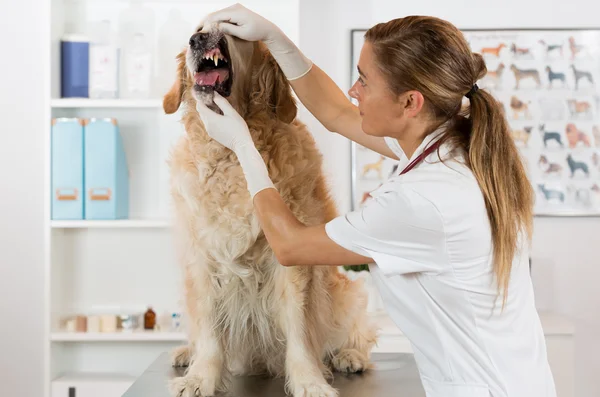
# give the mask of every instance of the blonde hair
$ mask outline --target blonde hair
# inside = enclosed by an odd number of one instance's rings
[[[534,192],[528,179],[519,153],[509,132],[508,124],[501,104],[488,92],[480,90],[470,96],[470,106],[463,109],[462,98],[470,92],[474,84],[488,72],[482,56],[472,52],[462,33],[451,23],[434,17],[422,16],[409,16],[376,25],[366,32],[365,39],[372,47],[377,65],[384,76],[392,92],[397,95],[410,90],[417,90],[424,96],[427,109],[436,123],[449,121],[449,127],[441,138],[464,150],[467,162],[478,182],[484,198],[492,233],[494,269],[499,287],[503,290],[505,303],[513,258],[523,231],[530,241],[532,232]]]

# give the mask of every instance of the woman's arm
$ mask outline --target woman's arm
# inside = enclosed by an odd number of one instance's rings
[[[325,225],[309,226],[304,225],[296,218],[275,189],[265,189],[254,195],[254,205],[263,231],[279,262],[285,266],[294,266],[329,265],[333,266],[348,265],[355,265],[372,263],[373,259],[359,255],[342,247],[329,238],[325,230]]]
[[[291,84],[299,99],[315,117],[330,131],[338,133],[361,145],[390,158],[397,159],[397,157],[387,145],[382,137],[375,137],[365,134],[362,128],[362,119],[358,110],[328,75],[310,61],[284,33],[270,21],[238,4],[237,4],[209,14],[200,25],[207,30],[216,25],[223,32],[250,41],[261,41],[266,45]]]
[[[311,70],[303,76],[289,82],[300,100],[304,105],[329,131],[338,133],[363,146],[390,158],[397,159],[397,157],[388,146],[382,137],[376,137],[368,135],[362,130],[362,120],[358,107],[353,104],[329,76],[314,63]]]

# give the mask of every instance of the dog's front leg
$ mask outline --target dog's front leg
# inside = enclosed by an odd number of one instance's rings
[[[170,383],[171,394],[177,397],[203,397],[214,396],[217,391],[225,391],[226,385],[224,373],[226,364],[223,346],[214,326],[214,304],[211,300],[211,294],[206,292],[211,288],[208,272],[204,274],[195,274],[191,282],[191,287],[187,289],[186,303],[189,315],[191,347],[193,351],[193,356],[185,376],[173,379]]]
[[[299,281],[307,278],[299,274],[308,270],[297,267],[286,269],[286,276],[284,293],[280,315],[286,335],[286,390],[295,397],[338,397],[338,392],[329,385],[323,374],[321,367],[321,351],[314,351],[320,348],[311,342],[311,330],[307,328],[306,311],[307,291],[307,284]]]

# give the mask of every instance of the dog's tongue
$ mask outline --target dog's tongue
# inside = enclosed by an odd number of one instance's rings
[[[194,78],[197,85],[204,86],[215,86],[219,82],[224,82],[228,77],[229,73],[227,69],[215,69],[217,70],[212,70],[205,72],[200,72],[195,74]]]

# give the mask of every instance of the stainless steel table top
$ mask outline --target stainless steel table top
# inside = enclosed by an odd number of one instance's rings
[[[393,353],[373,353],[372,358],[375,368],[361,374],[348,374],[334,373],[333,386],[340,391],[340,397],[425,397],[425,393],[421,383],[414,359],[411,354]],[[185,368],[173,368],[170,364],[169,353],[162,353],[134,383],[122,397],[170,397],[167,384],[168,380],[174,377],[183,376]],[[275,379],[252,377],[239,377],[234,380],[234,391],[229,394],[218,396],[229,397],[287,397],[284,391],[284,379]]]

